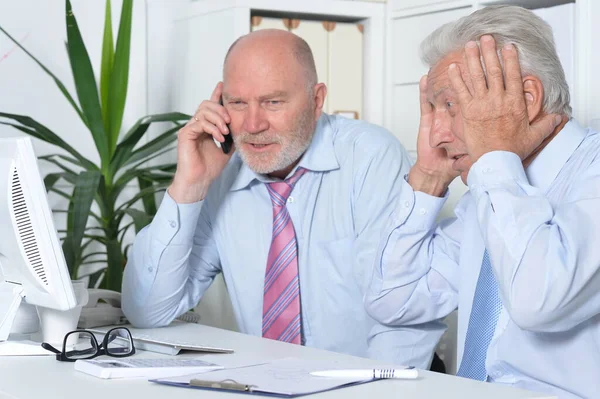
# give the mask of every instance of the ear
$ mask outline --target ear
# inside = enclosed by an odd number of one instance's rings
[[[544,93],[544,89],[541,80],[534,76],[525,76],[523,79],[523,93],[527,109],[528,117],[530,123],[543,113]]]
[[[327,86],[323,83],[317,83],[313,88],[313,96],[315,107],[314,112],[315,116],[315,120],[318,120],[322,113],[325,100],[327,93]]]

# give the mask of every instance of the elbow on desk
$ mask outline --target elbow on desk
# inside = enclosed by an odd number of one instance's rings
[[[140,306],[133,304],[131,300],[126,300],[124,296],[122,304],[122,311],[130,324],[137,328],[154,328],[166,326],[172,321],[162,315],[157,314],[157,312],[146,306]]]

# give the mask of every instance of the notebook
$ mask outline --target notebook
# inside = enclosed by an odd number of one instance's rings
[[[148,329],[141,329],[135,328],[130,325],[110,326],[90,328],[89,331],[103,334],[112,328],[117,327],[127,327],[130,331],[132,335],[136,349],[171,355],[177,355],[183,350],[211,353],[233,353],[233,349],[209,346],[200,344],[196,341],[191,341],[188,339],[179,339],[174,337],[189,336],[193,336],[197,331],[197,325],[189,323],[175,321],[167,327]]]

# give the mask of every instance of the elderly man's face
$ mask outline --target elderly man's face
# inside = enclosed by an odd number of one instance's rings
[[[243,48],[236,52],[232,52],[225,69],[223,93],[224,104],[231,118],[230,128],[236,147],[245,163],[257,173],[274,175],[281,178],[285,177],[310,145],[320,111],[315,109],[315,102],[307,82],[306,75],[297,61],[287,50],[270,49],[266,50],[254,48],[249,49]]]
[[[448,74],[449,64],[456,63],[462,68],[464,81],[470,86],[470,80],[466,78],[462,52],[454,52],[447,56],[431,68],[428,74],[427,98],[434,108],[434,118],[430,135],[430,145],[435,148],[442,148],[446,150],[447,156],[453,160],[453,169],[459,172],[462,180],[466,185],[468,173],[473,163],[468,154],[466,145],[464,141],[462,117],[457,96],[452,87]]]

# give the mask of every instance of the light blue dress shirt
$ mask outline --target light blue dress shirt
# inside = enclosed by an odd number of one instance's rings
[[[388,131],[369,124],[340,117],[324,115],[320,118],[312,143],[298,165],[309,170],[297,183],[288,200],[287,207],[297,234],[303,338],[306,346],[428,368],[436,344],[444,329],[443,323],[433,322],[421,326],[391,327],[378,324],[365,311],[363,301],[371,276],[372,267],[382,230],[392,211],[410,164],[406,151]],[[133,324],[146,327],[165,325],[197,304],[217,273],[223,273],[238,325],[242,332],[261,336],[264,276],[272,234],[272,204],[264,183],[273,180],[253,172],[235,154],[220,177],[213,184],[205,201],[192,204],[177,204],[166,195],[152,224],[138,234],[129,257],[123,284],[123,311]]]
[[[468,177],[469,190],[455,207],[456,218],[445,220],[436,226],[435,218],[446,200],[413,191],[406,182],[381,244],[373,280],[366,301],[369,314],[387,325],[412,325],[444,317],[458,306],[458,360],[462,356],[474,293],[484,251],[488,250],[503,306],[487,355],[486,368],[490,381],[557,395],[561,398],[596,397],[600,394],[600,194],[600,134],[580,127],[571,120],[537,157],[525,172],[518,156],[508,152],[492,152],[484,155],[473,165]]]

